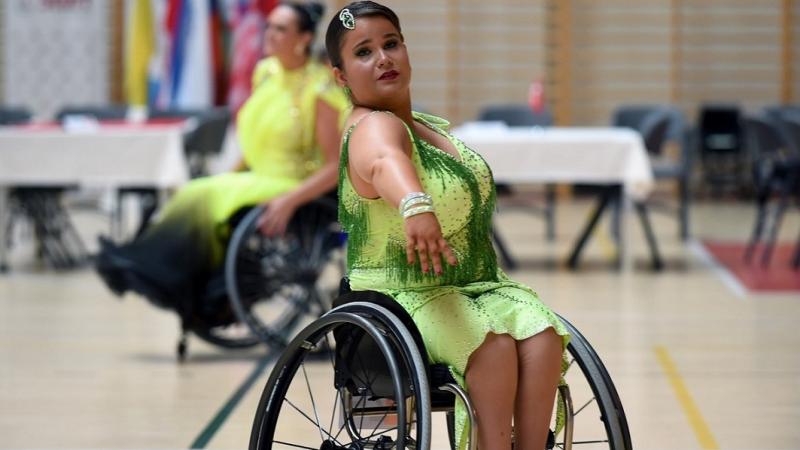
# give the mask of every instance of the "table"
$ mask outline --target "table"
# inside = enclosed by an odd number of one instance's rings
[[[162,189],[178,187],[188,181],[189,173],[183,148],[184,121],[168,121],[137,123],[107,123],[88,125],[72,129],[50,124],[0,127],[0,238],[0,269],[7,269],[6,227],[8,223],[8,196],[10,187],[98,187],[113,189],[132,187]]]
[[[542,127],[508,127],[501,123],[489,122],[475,122],[465,124],[452,130],[453,134],[482,155],[491,168],[496,182],[507,183],[576,183],[603,186],[599,202],[572,251],[568,261],[570,268],[576,266],[583,247],[605,209],[617,198],[625,206],[630,202],[634,205],[645,229],[653,258],[654,267],[660,268],[661,262],[643,202],[654,186],[653,174],[642,138],[636,131],[620,128]],[[624,229],[619,229],[619,263],[624,264],[627,256]],[[513,266],[513,261],[508,254],[508,263]]]

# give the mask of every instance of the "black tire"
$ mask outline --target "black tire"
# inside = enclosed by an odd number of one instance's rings
[[[263,211],[262,207],[256,207],[247,213],[236,228],[228,246],[225,263],[225,277],[226,287],[231,305],[239,321],[247,325],[261,341],[271,346],[280,348],[285,347],[299,326],[320,316],[329,309],[335,286],[329,289],[319,289],[317,283],[334,249],[341,247],[339,235],[336,225],[336,204],[328,199],[318,199],[299,209],[283,236],[270,238],[264,236],[257,230],[257,222]],[[338,283],[341,274],[337,273],[334,277]]]
[[[405,425],[409,412],[406,403],[407,396],[429,400],[426,371],[418,349],[398,319],[381,307],[347,304],[331,311],[302,330],[289,345],[274,367],[260,399],[253,426],[249,449],[268,450],[282,448],[323,448],[333,450],[348,448],[411,448],[428,449],[430,444],[430,404],[426,401],[414,401],[414,420],[408,430]],[[353,397],[353,411],[365,408],[365,399],[377,392],[381,399],[392,399],[396,427],[387,422],[391,417],[384,411],[375,424],[364,424],[362,416],[350,414],[350,409],[344,407],[346,397]],[[378,360],[370,357],[365,363],[354,350],[366,343],[377,350]],[[345,368],[342,362],[347,354],[355,354],[361,369],[351,364]],[[369,377],[370,371],[382,365],[389,377]],[[338,353],[331,352],[322,359],[317,351],[324,351],[339,345]],[[367,384],[367,388],[358,387],[345,380],[356,380]],[[316,383],[310,383],[306,374],[313,371]],[[334,397],[325,410],[324,397]],[[363,375],[349,378],[342,372]],[[387,430],[378,432],[381,425],[390,426]],[[355,341],[347,341],[351,336],[359,336]],[[307,407],[310,399],[311,411],[306,411]],[[340,420],[335,424],[338,409]],[[300,429],[305,425],[309,430]]]
[[[579,371],[571,366],[567,373],[567,383],[571,385],[570,376],[580,378],[587,383],[592,395],[587,399],[588,391],[583,393],[579,392],[579,383],[573,381],[574,386],[570,386],[574,409],[575,427],[572,448],[606,448],[610,450],[632,450],[632,444],[627,421],[621,401],[609,374],[599,357],[586,338],[567,320],[559,316],[571,335],[570,342],[567,349],[571,359],[570,366],[577,364]],[[596,421],[597,418],[601,421],[605,436],[596,435],[597,431],[590,423],[587,430],[584,424]],[[564,435],[563,431],[556,436],[556,444],[563,444]]]
[[[248,326],[238,320],[232,308],[227,294],[223,276],[221,274],[211,278],[204,289],[204,296],[201,301],[193,302],[184,306],[185,310],[182,314],[182,326],[185,331],[190,331],[203,340],[213,345],[229,349],[243,349],[253,347],[262,343],[260,338],[252,332]]]

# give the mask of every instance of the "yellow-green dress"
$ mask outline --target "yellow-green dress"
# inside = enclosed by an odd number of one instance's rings
[[[97,258],[97,269],[110,288],[119,294],[130,289],[145,295],[160,306],[170,307],[187,297],[196,298],[201,295],[209,278],[221,265],[229,232],[228,219],[242,207],[255,205],[297,188],[307,178],[322,166],[323,156],[316,139],[315,126],[317,101],[321,100],[340,112],[340,127],[350,108],[349,101],[341,88],[335,84],[329,68],[313,60],[296,70],[285,70],[276,58],[268,58],[261,61],[254,71],[253,92],[238,114],[237,128],[244,159],[250,171],[228,173],[196,179],[181,188],[165,206],[157,219],[134,241],[118,247],[106,242]]]
[[[345,132],[340,158],[339,193],[339,219],[348,234],[347,267],[350,285],[353,290],[375,290],[394,298],[412,317],[422,336],[430,361],[447,364],[458,383],[465,388],[464,374],[469,357],[482,343],[488,333],[507,334],[520,341],[552,327],[568,343],[569,335],[561,321],[538,297],[532,289],[512,280],[499,268],[490,237],[491,218],[495,205],[494,183],[490,169],[482,157],[445,131],[448,123],[440,118],[415,112],[414,119],[450,140],[459,152],[457,158],[419,138],[407,127],[413,144],[411,158],[425,192],[431,195],[444,236],[458,258],[458,265],[443,264],[443,275],[424,274],[418,262],[411,267],[407,262],[403,221],[396,208],[381,199],[362,198],[354,189],[348,176],[348,152],[349,138],[357,123]],[[456,418],[456,435],[460,449],[466,445],[465,411],[457,401]]]

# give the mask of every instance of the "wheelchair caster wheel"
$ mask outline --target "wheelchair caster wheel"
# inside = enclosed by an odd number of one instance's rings
[[[185,335],[180,338],[177,347],[177,358],[179,362],[184,362],[186,358],[187,349],[188,345],[186,336]]]
[[[342,447],[337,446],[334,442],[329,439],[324,441],[320,447],[320,450],[338,450]]]
[[[375,444],[374,449],[377,450],[391,450],[394,446],[394,441],[388,436],[380,436]]]

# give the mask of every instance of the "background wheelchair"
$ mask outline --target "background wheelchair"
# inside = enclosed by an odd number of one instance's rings
[[[336,200],[329,195],[315,200],[298,209],[283,236],[267,237],[258,232],[257,221],[263,211],[263,207],[249,207],[241,210],[231,218],[230,224],[233,231],[228,246],[223,268],[213,276],[203,290],[203,296],[177,308],[181,321],[182,331],[177,350],[179,360],[184,359],[187,351],[189,331],[211,344],[227,348],[248,348],[262,343],[283,349],[300,325],[317,318],[329,310],[343,272],[342,239],[336,220]]]
[[[303,329],[289,345],[274,367],[260,399],[252,430],[249,448],[255,450],[300,448],[329,450],[350,449],[411,449],[428,450],[431,446],[431,412],[445,412],[451,448],[454,448],[454,404],[456,395],[471,409],[468,395],[455,383],[445,366],[429,364],[422,340],[409,315],[392,299],[376,292],[346,292],[335,301],[337,307]],[[592,347],[574,326],[563,320],[572,336],[568,349],[569,363],[564,385],[560,386],[556,409],[563,410],[563,420],[553,419],[547,448],[631,450],[632,445],[623,407],[609,374]],[[433,447],[442,449],[446,444],[438,441]]]

